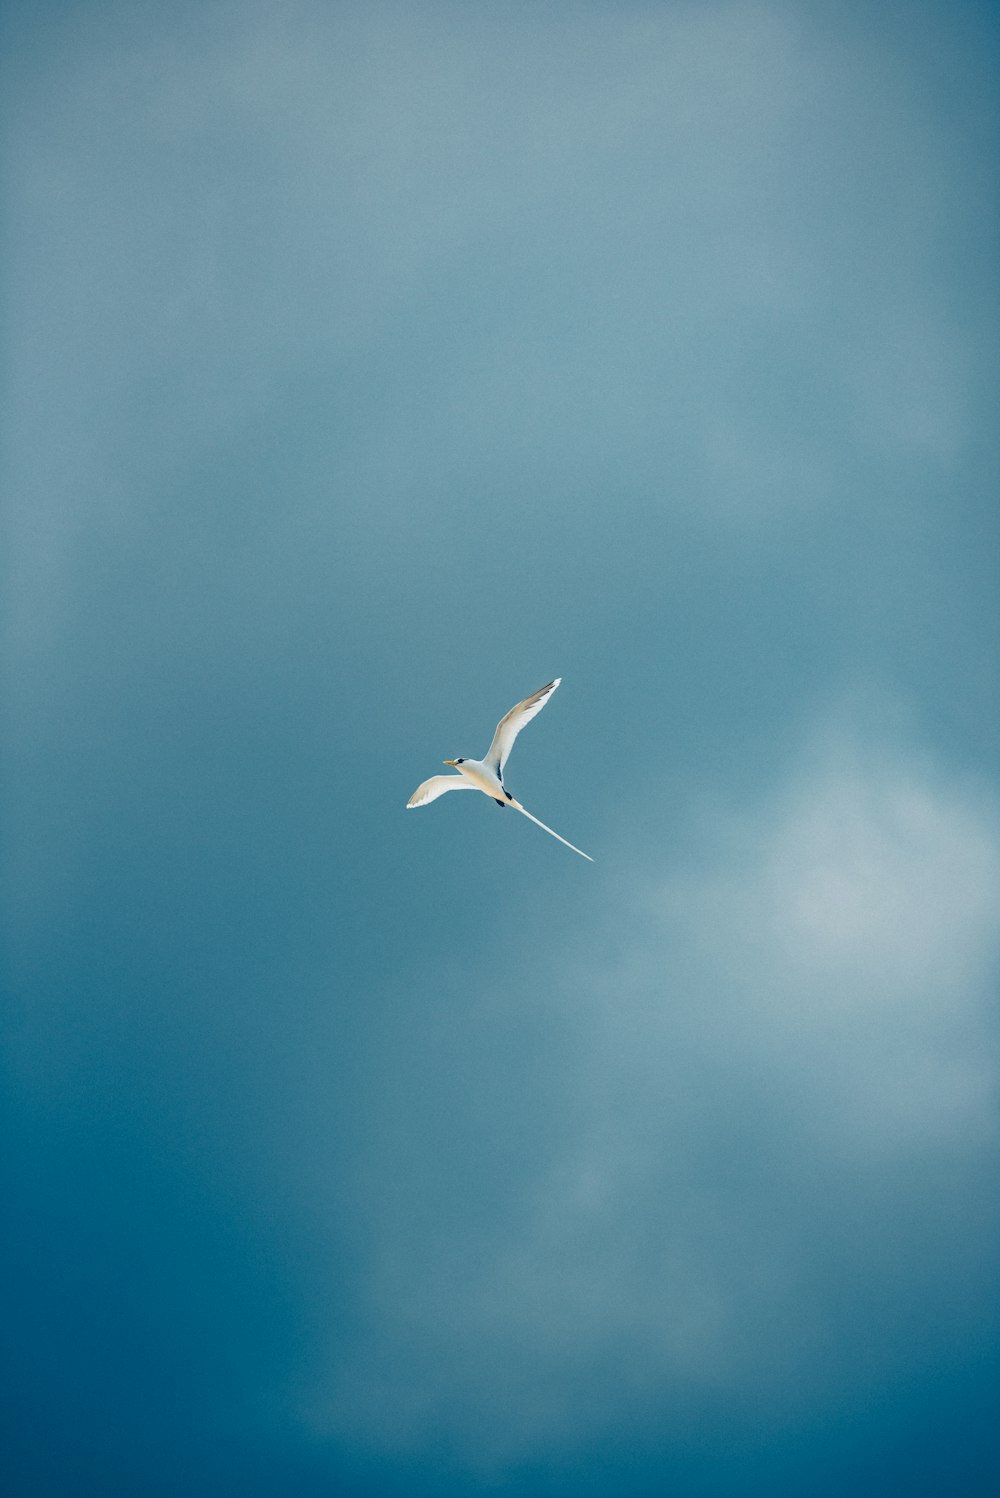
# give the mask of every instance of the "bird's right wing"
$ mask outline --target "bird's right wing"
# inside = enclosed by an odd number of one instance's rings
[[[478,789],[475,785],[460,775],[437,775],[425,781],[416,789],[407,802],[407,809],[416,808],[430,803],[448,791],[460,789]]]
[[[561,682],[561,678],[556,678],[512,708],[499,722],[490,746],[483,761],[501,775],[514,742],[521,729],[537,715]]]

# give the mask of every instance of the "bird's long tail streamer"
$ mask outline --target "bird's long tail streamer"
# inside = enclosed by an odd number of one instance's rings
[[[518,810],[538,826],[572,850],[589,861],[594,862],[592,858],[545,824],[527,810],[517,801],[513,799],[508,803]]]

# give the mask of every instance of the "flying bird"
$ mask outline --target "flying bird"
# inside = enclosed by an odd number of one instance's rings
[[[436,775],[422,783],[410,797],[406,807],[410,809],[427,805],[448,791],[457,790],[479,790],[493,799],[500,807],[511,806],[573,851],[589,861],[594,860],[542,822],[517,801],[506,788],[503,778],[505,766],[516,737],[523,727],[539,713],[561,682],[561,678],[556,678],[520,702],[501,718],[489,748],[482,760],[460,758],[443,762],[459,771],[457,775]]]

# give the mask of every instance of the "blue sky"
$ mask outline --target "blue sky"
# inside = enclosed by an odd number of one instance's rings
[[[5,23],[4,858],[8,1466],[20,1494],[660,1495],[986,1494],[996,1480],[999,879],[997,749],[997,87],[1000,35],[992,7],[967,4],[290,4],[11,4]],[[502,711],[558,673],[563,687],[518,742],[506,779],[526,805],[597,859],[592,868],[527,823],[464,796],[407,815],[407,795],[447,757],[481,754]]]

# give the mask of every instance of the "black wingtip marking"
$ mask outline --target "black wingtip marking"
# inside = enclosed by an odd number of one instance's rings
[[[506,805],[504,801],[494,797],[496,803],[501,809],[505,809]]]

